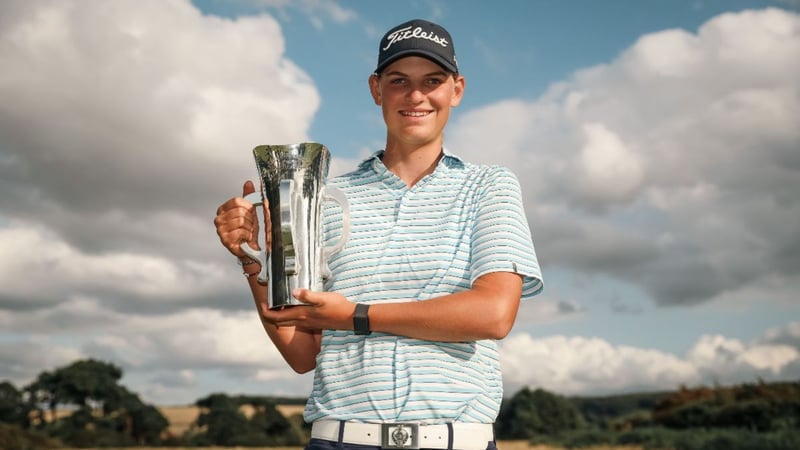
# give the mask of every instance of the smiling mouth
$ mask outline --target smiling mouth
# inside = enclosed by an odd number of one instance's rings
[[[400,114],[407,117],[422,117],[426,116],[430,114],[430,112],[426,111],[401,111]]]

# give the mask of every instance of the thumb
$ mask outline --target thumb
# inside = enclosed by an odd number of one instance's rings
[[[254,182],[248,180],[244,183],[243,188],[243,193],[242,195],[243,197],[255,192]]]
[[[292,290],[292,296],[304,303],[312,305],[315,305],[319,303],[317,296],[315,292],[307,289],[300,288],[296,288]]]

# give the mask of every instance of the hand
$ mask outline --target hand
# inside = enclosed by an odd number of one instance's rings
[[[350,302],[341,294],[334,292],[322,292],[303,289],[294,289],[292,295],[306,305],[295,306],[279,310],[269,310],[266,306],[262,306],[261,315],[262,319],[277,326],[294,326],[311,330],[331,329],[344,330],[353,330],[353,316],[355,309],[355,303]]]
[[[258,239],[259,227],[258,219],[254,205],[247,201],[243,197],[256,191],[251,181],[246,181],[243,186],[243,192],[242,197],[234,197],[222,204],[217,210],[217,214],[214,220],[217,234],[223,246],[234,255],[241,258],[246,256],[241,249],[241,243],[246,242],[254,249],[259,249]],[[268,203],[265,199],[263,207],[266,227],[266,244],[268,249],[271,243],[271,229]]]

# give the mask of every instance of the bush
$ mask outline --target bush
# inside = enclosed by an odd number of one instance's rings
[[[499,439],[530,439],[540,435],[552,435],[557,436],[563,432],[582,428],[584,424],[581,414],[572,402],[561,396],[542,389],[531,390],[526,387],[517,392],[508,402],[503,402],[497,421],[496,430]]]
[[[624,433],[619,436],[617,440],[617,444],[622,445],[638,445],[648,449],[659,449],[674,448],[676,440],[683,434],[691,434],[691,431],[679,431],[658,427],[649,427],[645,428],[635,429]]]
[[[648,450],[664,449],[685,450],[796,450],[800,448],[800,432],[792,429],[788,429],[781,431],[764,433],[742,429],[691,429],[675,430],[657,427],[635,430],[621,434],[616,441],[617,445],[638,445]]]
[[[25,430],[16,425],[0,423],[0,449],[9,450],[41,450],[57,448],[61,447],[61,443],[58,440],[50,438],[33,431]]]
[[[595,429],[570,431],[557,436],[549,436],[541,435],[530,440],[530,445],[546,445],[576,449],[604,446],[635,446],[649,450],[800,450],[800,431],[789,429],[773,432],[760,432],[736,428],[722,429],[704,429],[698,428],[678,430],[661,427],[649,427],[620,433]]]
[[[568,449],[589,447],[605,445],[613,445],[616,441],[616,434],[612,431],[606,431],[595,429],[587,429],[568,432],[562,435],[560,439],[560,445]]]
[[[677,429],[708,428],[738,428],[763,432],[777,431],[786,428],[797,428],[800,424],[800,383],[777,383],[769,385],[761,382],[759,384],[724,387],[688,389],[684,388],[662,399],[653,409],[653,420],[655,424]]]
[[[793,430],[787,430],[776,432],[761,433],[742,429],[716,429],[712,430],[684,433],[680,434],[674,445],[675,450],[797,450],[800,446],[800,432]]]

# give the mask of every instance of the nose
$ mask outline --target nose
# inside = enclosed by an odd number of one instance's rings
[[[408,91],[407,97],[409,101],[415,104],[420,103],[424,100],[425,96],[420,86],[411,86]]]

